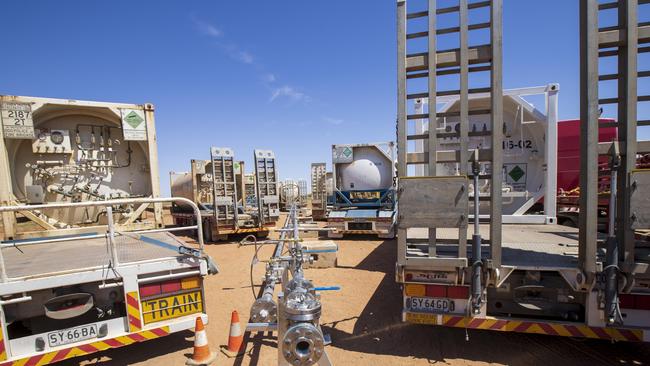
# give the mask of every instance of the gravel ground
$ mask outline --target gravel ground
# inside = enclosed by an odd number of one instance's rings
[[[342,291],[322,293],[323,309],[322,322],[324,331],[331,335],[333,343],[326,349],[334,365],[490,365],[645,365],[650,363],[650,344],[616,343],[535,335],[481,331],[469,331],[469,342],[464,329],[412,325],[400,323],[401,291],[394,281],[395,241],[381,241],[371,238],[338,241],[339,249],[338,268],[306,270],[306,274],[317,286],[341,285]],[[252,247],[238,247],[235,242],[207,245],[207,251],[219,264],[221,273],[206,280],[206,300],[210,321],[207,330],[211,346],[218,353],[219,346],[227,342],[231,310],[237,310],[245,323],[253,298],[249,282],[249,265],[254,251]],[[144,343],[72,360],[61,365],[183,365],[192,348],[192,332],[187,332]],[[276,341],[274,337],[261,335],[246,339],[248,354],[236,359],[228,359],[220,352],[215,365],[275,365],[277,360]],[[255,278],[257,285],[263,274],[263,265],[256,266]],[[271,252],[270,247],[262,251],[261,258],[268,258]]]

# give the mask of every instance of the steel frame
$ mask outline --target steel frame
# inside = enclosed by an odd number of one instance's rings
[[[313,216],[316,210],[320,219],[325,214],[327,202],[326,185],[326,163],[312,163],[310,171],[311,181],[311,198],[312,212]]]
[[[0,102],[13,102],[28,103],[32,105],[32,113],[36,113],[45,106],[53,105],[71,109],[76,108],[86,110],[90,115],[97,114],[105,118],[110,114],[117,122],[120,117],[120,109],[139,109],[144,111],[147,134],[147,141],[142,142],[147,146],[142,146],[149,161],[151,188],[151,197],[155,198],[160,197],[160,178],[156,140],[154,112],[155,108],[153,104],[137,104],[117,103],[64,99],[20,96],[1,95]],[[9,157],[3,131],[0,127],[0,205],[11,205],[16,203],[13,192]],[[16,232],[16,220],[15,213],[5,212],[0,214],[4,231],[2,239],[27,238],[45,236],[52,230],[45,229],[37,231],[21,233]],[[134,224],[136,216],[132,216],[123,224],[123,228],[128,229],[136,227],[144,229],[155,227],[163,227],[163,210],[161,204],[154,204],[154,224]],[[66,234],[73,235],[86,232],[93,232],[106,226],[90,226],[65,229]],[[142,213],[147,206],[141,206],[134,213]],[[34,219],[34,215],[28,215],[30,220]],[[39,222],[35,221],[39,226],[43,226]],[[39,121],[34,121],[36,127]]]
[[[631,174],[636,168],[636,154],[644,148],[637,141],[637,126],[648,125],[648,121],[638,121],[637,114],[638,103],[650,101],[650,96],[637,96],[637,78],[650,76],[650,70],[638,70],[637,60],[639,52],[650,52],[650,45],[639,48],[639,44],[650,44],[650,24],[638,24],[639,5],[650,4],[648,0],[620,0],[602,3],[596,0],[580,0],[580,39],[581,133],[580,152],[581,158],[580,181],[580,216],[579,265],[590,283],[600,269],[595,254],[597,249],[598,191],[598,155],[603,149],[598,148],[599,109],[601,105],[615,104],[618,116],[616,125],[618,132],[617,142],[621,161],[617,171],[617,192],[615,231],[619,254],[613,265],[617,265],[628,276],[633,275],[635,244],[634,232],[632,228],[633,214],[630,209],[630,196],[633,189],[631,182]],[[599,11],[617,8],[618,16],[618,24],[613,27],[599,28]],[[599,98],[599,81],[616,80],[618,85],[617,96],[610,98]],[[599,59],[616,56],[619,70],[613,74],[599,74]]]
[[[394,186],[389,189],[380,197],[373,202],[359,203],[353,203],[346,197],[338,187],[337,176],[337,166],[339,163],[334,161],[334,152],[337,148],[346,147],[354,148],[365,147],[371,147],[375,148],[383,154],[391,163],[391,171],[395,173],[395,146],[394,142],[380,142],[378,143],[346,144],[332,145],[332,166],[333,190],[335,199],[333,205],[335,210],[343,209],[350,207],[392,209],[394,206]],[[386,150],[379,147],[386,146]],[[343,203],[339,202],[339,198],[343,201]]]
[[[412,164],[427,164],[429,176],[437,176],[436,165],[441,154],[437,141],[437,118],[444,115],[437,113],[435,106],[426,113],[408,115],[407,100],[458,94],[460,102],[460,150],[450,156],[459,163],[459,175],[468,176],[468,164],[470,157],[468,146],[469,95],[479,92],[488,92],[491,96],[491,107],[490,112],[492,121],[503,121],[502,98],[502,1],[498,0],[470,3],[466,0],[459,0],[458,6],[438,8],[435,0],[428,0],[427,11],[407,13],[407,0],[397,0],[398,88],[398,109],[397,128],[398,152],[398,180],[409,176],[408,166]],[[407,254],[407,227],[398,226],[398,266],[430,267],[436,265],[447,267],[467,267],[467,232],[464,227],[459,227],[458,252],[456,258],[440,257],[436,255],[436,230],[433,222],[429,228],[429,245],[428,258],[409,258]],[[491,268],[501,267],[501,192],[502,178],[499,173],[491,176],[490,213],[490,248],[491,258],[487,262]],[[410,154],[408,150],[409,130],[408,121],[425,119],[429,120],[428,134],[422,133],[420,138],[427,140],[425,154]],[[437,75],[460,74],[460,89],[453,91],[438,91],[436,83]],[[459,48],[441,51],[437,50],[435,34],[459,33]],[[502,149],[492,149],[478,154],[479,161],[490,162],[493,171],[501,171],[503,162]],[[490,87],[469,89],[469,73],[490,70]],[[489,6],[491,21],[487,23],[469,25],[468,18],[469,10]],[[490,28],[490,44],[469,47],[469,32],[472,30]],[[436,14],[458,13],[460,27],[440,29],[436,23]],[[407,40],[421,37],[428,37],[428,49],[424,53],[407,54]],[[428,92],[407,94],[407,79],[428,78]],[[408,20],[423,17],[428,18],[428,32],[407,33]],[[492,146],[502,146],[502,135],[494,132],[491,136]],[[492,125],[500,126],[502,122],[496,122]]]
[[[113,221],[111,207],[114,206],[128,204],[160,204],[166,202],[182,202],[191,206],[197,219],[197,225],[182,228],[188,230],[196,229],[199,246],[198,255],[203,257],[204,253],[204,244],[200,210],[193,201],[185,198],[141,198],[139,199],[125,199],[70,203],[63,203],[36,205],[14,206],[0,206],[0,213],[25,210],[29,211],[42,209],[55,208],[94,207],[100,206],[106,207],[108,220],[107,232],[98,236],[107,238],[107,244],[109,253],[111,253],[112,268],[119,269],[120,265],[115,245],[116,227]],[[68,237],[64,239],[56,238],[44,239],[36,241],[16,242],[2,244],[2,246],[18,247],[25,245],[35,245],[66,240],[72,240],[76,239],[81,240],[91,238],[85,235],[78,238],[72,238]],[[0,279],[3,284],[15,280],[7,276],[4,263],[4,258],[0,249]],[[134,235],[145,234],[149,232],[168,231],[172,231],[176,229],[153,229],[134,232]],[[59,273],[61,275],[92,270],[97,268],[82,268],[71,272]],[[100,268],[105,271],[104,267]]]
[[[273,152],[269,150],[256,150],[254,152],[255,170],[256,188],[258,204],[259,217],[261,226],[273,224],[278,217],[279,213],[279,188],[275,156]]]
[[[238,229],[238,190],[236,178],[235,163],[233,150],[229,148],[210,147],[211,157],[212,187],[213,189],[213,209],[216,225],[220,226],[221,212],[220,207],[223,207],[223,218],[226,225],[232,224],[235,229]]]
[[[504,90],[502,95],[512,97],[516,100],[541,123],[545,126],[545,157],[546,167],[544,185],[544,215],[526,215],[525,212],[543,196],[537,195],[531,197],[527,204],[512,215],[502,215],[504,224],[556,224],[557,166],[557,148],[558,96],[560,88],[558,84],[549,84],[544,86],[520,88]],[[460,99],[458,95],[436,97],[436,104],[445,104],[440,109],[440,113],[444,114]],[[545,110],[541,111],[531,105],[522,97],[542,94],[545,98]],[[415,100],[415,114],[422,113],[424,106],[429,105],[428,97]],[[425,133],[425,122],[419,119],[416,123],[416,136]],[[428,166],[418,165],[415,171],[416,176],[427,176]],[[424,153],[423,139],[417,139],[415,146],[415,153]],[[491,95],[487,93],[477,93],[469,95],[469,100],[486,98]],[[489,215],[479,215],[480,219],[484,221],[489,219]],[[474,215],[469,215],[472,220]]]

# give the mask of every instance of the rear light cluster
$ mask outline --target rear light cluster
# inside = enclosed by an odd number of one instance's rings
[[[432,285],[414,284],[407,284],[405,287],[405,292],[407,296],[426,297],[442,298],[465,299],[469,299],[469,287],[467,286]]]
[[[621,294],[619,295],[620,303],[620,307],[624,309],[650,310],[650,295]]]
[[[164,294],[176,293],[181,291],[199,288],[201,284],[201,279],[198,277],[191,277],[187,278],[177,279],[154,283],[142,284],[139,287],[140,297],[144,298]]]

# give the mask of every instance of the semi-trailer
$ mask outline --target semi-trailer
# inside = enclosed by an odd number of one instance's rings
[[[393,224],[395,220],[394,209],[395,198],[394,179],[395,175],[394,148],[394,142],[358,144],[332,145],[332,163],[333,207],[327,214],[328,234],[329,238],[340,238],[347,234],[376,235],[381,238],[394,238]]]
[[[262,212],[266,217],[260,215],[260,209],[261,205],[258,192],[258,184],[255,179],[256,175],[246,175],[244,161],[236,161],[233,149],[225,147],[211,147],[211,160],[192,160],[190,172],[178,173],[170,172],[170,183],[172,196],[186,198],[192,201],[201,209],[204,232],[204,238],[208,241],[227,240],[229,235],[238,234],[254,234],[260,237],[266,237],[277,220],[277,216],[268,216],[268,210]],[[171,213],[176,225],[183,226],[196,225],[196,219],[190,206],[176,203],[172,206]]]
[[[637,141],[636,128],[649,123],[637,119],[638,103],[649,99],[636,93],[638,45],[649,43],[650,27],[637,21],[636,15],[645,4],[633,0],[603,4],[592,0],[580,1],[580,60],[581,110],[579,148],[579,218],[577,228],[558,225],[554,214],[539,224],[515,224],[506,222],[504,196],[507,177],[504,173],[508,149],[506,94],[503,89],[502,48],[502,0],[471,2],[463,0],[451,8],[430,0],[425,8],[408,0],[397,0],[398,57],[397,180],[397,246],[396,280],[402,287],[402,319],[406,322],[441,326],[627,341],[650,341],[650,276],[647,241],[639,240],[637,230],[646,230],[650,227],[649,170],[637,169],[637,156],[650,150],[648,141]],[[607,198],[609,213],[607,236],[598,232],[600,165],[604,160],[609,167],[610,193]],[[449,95],[458,95],[458,110],[440,111],[436,106],[416,114],[408,101],[424,98],[439,100]],[[618,132],[612,141],[599,143],[601,105],[614,105],[618,115],[613,124]],[[447,134],[438,130],[445,118],[458,118],[458,128],[450,132],[459,142],[452,149],[442,143]],[[598,28],[598,12],[617,7],[620,21],[617,26]],[[599,80],[618,80],[618,88],[613,97],[599,98]],[[598,65],[603,57],[618,60],[619,70],[614,74],[599,75]],[[459,42],[450,49],[439,49],[435,35],[457,33]],[[458,18],[458,26],[446,29],[436,22],[436,13]],[[457,74],[458,85],[443,89],[435,76]],[[470,108],[472,97],[486,92],[488,102],[482,111]],[[547,209],[554,209],[556,192],[547,183],[544,199]],[[469,11],[488,14],[489,22],[472,24],[467,20]],[[557,144],[557,135],[551,130],[540,137],[553,147]],[[473,129],[472,118],[484,114],[485,129]],[[484,44],[469,43],[470,35],[484,31]],[[428,127],[416,133],[411,123],[423,119]],[[476,79],[470,85],[470,74],[488,72],[491,77]],[[547,115],[557,114],[557,104],[545,103]],[[423,140],[424,151],[415,151],[413,141]],[[482,135],[486,144],[474,145],[472,139]],[[427,32],[418,31],[416,22],[427,24]],[[427,167],[417,174],[413,164]],[[557,175],[554,171],[546,177],[555,180]],[[458,167],[456,171],[443,168],[450,165]],[[484,185],[486,194],[476,194]],[[549,160],[541,169],[550,169]]]
[[[198,245],[189,245],[174,235],[174,229],[163,227],[162,204],[174,201],[193,206],[195,216],[199,209],[183,198],[160,198],[153,105],[113,103],[12,96],[0,96],[2,127],[0,131],[0,214],[4,220],[0,248],[0,365],[42,365],[153,339],[193,328],[197,317],[207,322],[203,280],[209,274],[216,273],[216,266],[204,252],[200,225],[180,228],[184,230],[199,230]]]

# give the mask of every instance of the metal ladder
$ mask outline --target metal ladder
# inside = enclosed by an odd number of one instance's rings
[[[214,214],[217,225],[226,225],[238,228],[237,186],[233,150],[229,148],[211,147],[211,159],[214,207]]]
[[[326,188],[325,184],[326,176],[326,163],[311,163],[311,187],[312,209],[325,210],[326,202]]]
[[[650,146],[637,142],[637,126],[650,126],[650,120],[639,120],[637,115],[639,102],[650,102],[650,95],[639,96],[637,87],[638,77],[650,77],[650,70],[638,70],[638,54],[650,52],[650,22],[638,23],[638,15],[641,7],[645,5],[645,11],[650,11],[650,0],[622,0],[603,2],[596,0],[580,0],[581,114],[581,132],[580,153],[581,159],[580,180],[579,265],[586,277],[585,286],[595,282],[598,269],[598,181],[599,177],[598,164],[599,155],[609,155],[621,161],[612,169],[611,206],[617,213],[611,217],[610,226],[614,230],[607,242],[607,260],[603,265],[606,279],[606,314],[609,325],[614,322],[618,292],[626,290],[618,288],[617,276],[622,275],[628,278],[627,284],[633,283],[635,268],[635,229],[650,229],[650,205],[644,197],[650,187],[650,174],[646,171],[636,170],[637,152],[650,152]],[[618,121],[612,125],[617,128],[618,136],[614,143],[598,144],[601,106],[615,105]],[[617,81],[617,96],[606,98],[599,98],[600,82]],[[616,57],[618,69],[615,73],[599,74],[599,60]],[[617,11],[617,21],[615,26],[599,28],[599,17],[605,11]]]
[[[428,0],[426,11],[408,11],[407,0],[397,0],[398,56],[398,114],[397,127],[398,149],[398,264],[428,267],[432,265],[462,269],[468,267],[467,238],[468,215],[470,207],[468,194],[469,180],[477,174],[476,179],[489,180],[491,189],[489,198],[484,197],[490,206],[490,258],[487,262],[490,267],[497,268],[501,265],[501,222],[503,114],[502,59],[502,0],[472,2],[460,0],[456,6],[438,7],[436,0]],[[459,94],[459,112],[437,113],[435,102],[430,102],[427,113],[409,113],[408,101]],[[426,255],[408,255],[418,240],[407,237],[409,228],[428,228]],[[474,93],[491,93],[491,106],[489,110],[469,111],[469,95]],[[491,114],[490,131],[469,131],[469,115]],[[459,75],[459,90],[438,90],[436,76]],[[470,31],[490,28],[489,43],[476,46],[469,46]],[[436,35],[458,34],[458,48],[438,50]],[[469,76],[477,72],[490,72],[490,86],[469,88]],[[459,128],[454,132],[438,132],[438,118],[459,117]],[[469,137],[481,135],[489,137],[492,148],[469,151]],[[469,12],[489,8],[490,22],[469,24]],[[440,28],[437,23],[437,15],[458,14],[458,26]],[[455,136],[459,141],[459,150],[441,151],[438,139]],[[437,239],[437,229],[454,228],[458,230],[458,239],[452,242]],[[428,132],[412,134],[409,122],[419,120],[428,120]],[[457,175],[441,176],[439,167],[441,163],[456,163],[458,167]],[[410,22],[427,17],[427,31],[409,32]],[[427,78],[427,91],[410,91],[408,83],[421,78]],[[456,255],[441,254],[437,249],[438,244],[451,244],[457,248]],[[407,53],[422,38],[427,38],[427,49],[423,52]],[[424,152],[409,152],[409,141],[423,141]],[[490,167],[495,174],[480,174],[469,170],[470,160],[474,167]],[[414,177],[409,166],[425,164],[424,177]],[[483,262],[479,250],[473,254],[475,266],[481,266]],[[459,202],[444,201],[445,196],[459,196]],[[433,197],[426,205],[417,203],[425,196]],[[478,231],[478,219],[475,224]]]
[[[258,150],[254,150],[255,169],[255,173],[259,215],[261,225],[270,224],[278,220],[279,214],[279,200],[278,181],[275,156],[273,152],[269,150]]]

